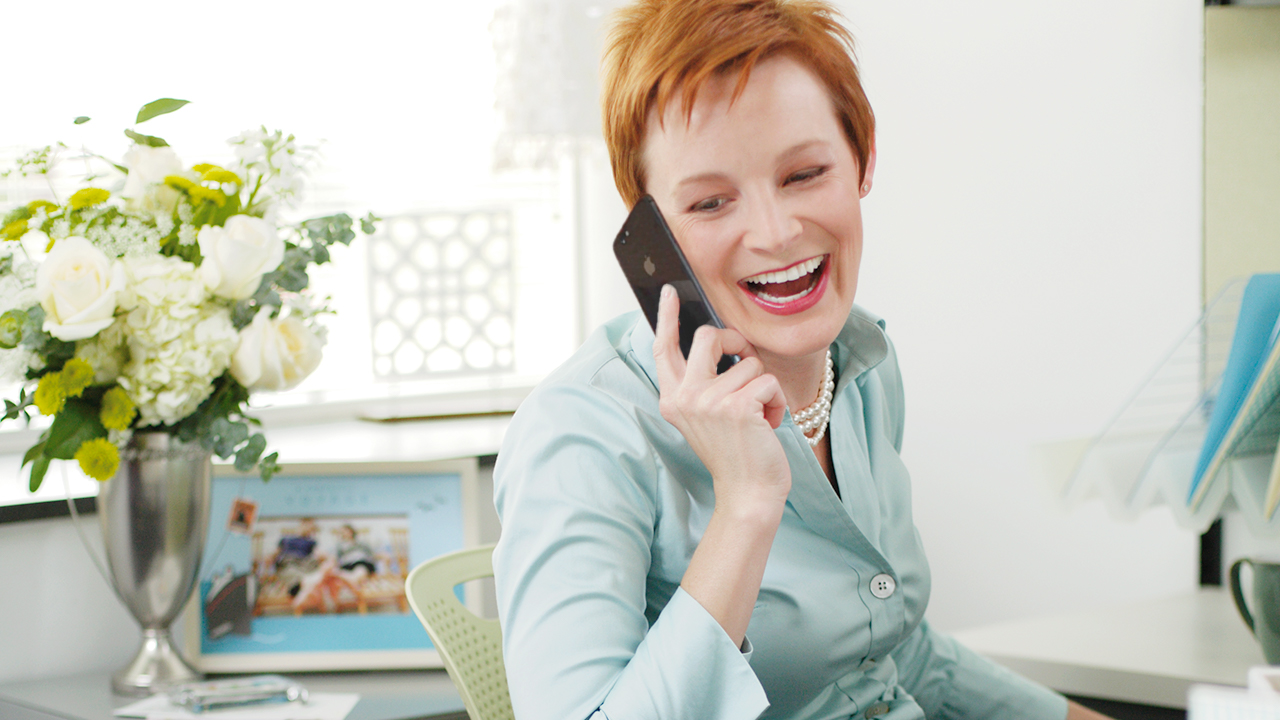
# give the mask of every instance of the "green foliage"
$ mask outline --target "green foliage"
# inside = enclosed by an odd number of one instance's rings
[[[29,423],[31,419],[29,409],[34,403],[34,394],[28,394],[26,388],[20,388],[18,402],[16,403],[7,399],[5,401],[5,413],[2,420],[8,420],[20,418]]]
[[[136,143],[142,145],[153,147],[167,147],[168,143],[164,140],[158,137],[142,134],[131,130],[125,129],[124,134]]]
[[[278,463],[278,453],[272,452],[259,462],[259,469],[262,480],[265,482],[269,481],[272,477],[280,471],[280,466]]]
[[[256,433],[249,438],[247,443],[236,452],[235,467],[237,471],[246,472],[250,470],[257,464],[262,453],[266,447],[266,437],[261,433]]]
[[[107,436],[107,432],[99,419],[96,407],[82,399],[68,399],[64,407],[55,417],[50,427],[42,453],[46,458],[68,460],[72,459],[82,443],[90,439]]]
[[[177,110],[189,103],[189,101],[170,98],[161,98],[146,104],[139,110],[135,122],[136,124],[140,124],[158,116],[176,111]]]
[[[72,122],[77,125],[81,125],[86,123],[90,121],[90,118],[87,116],[77,116]]]

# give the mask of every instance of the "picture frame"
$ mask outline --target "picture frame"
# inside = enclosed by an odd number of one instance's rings
[[[403,582],[410,570],[429,558],[480,544],[481,501],[476,458],[422,462],[382,462],[289,464],[266,484],[255,474],[237,473],[231,466],[215,465],[212,482],[210,520],[196,592],[186,613],[186,655],[198,671],[224,673],[440,668],[444,665],[408,601]]]

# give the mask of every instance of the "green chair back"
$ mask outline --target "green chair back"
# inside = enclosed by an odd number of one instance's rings
[[[453,589],[461,583],[492,576],[492,545],[447,554],[424,562],[407,576],[406,587],[409,602],[426,629],[461,697],[472,720],[514,720],[503,663],[501,630],[498,621],[476,616],[457,599]]]

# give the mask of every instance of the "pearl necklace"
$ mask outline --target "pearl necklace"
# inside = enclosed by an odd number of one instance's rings
[[[827,429],[830,417],[831,404],[835,385],[834,378],[834,369],[831,351],[828,349],[826,355],[826,367],[822,387],[817,397],[813,403],[793,414],[793,420],[801,429],[811,447],[815,447],[822,439]]]

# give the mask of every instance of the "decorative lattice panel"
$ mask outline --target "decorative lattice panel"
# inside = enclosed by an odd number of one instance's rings
[[[514,368],[513,326],[512,217],[508,210],[484,210],[461,212],[434,212],[388,218],[367,242],[374,374],[378,379],[393,380],[508,371]]]

